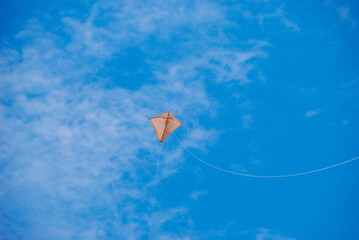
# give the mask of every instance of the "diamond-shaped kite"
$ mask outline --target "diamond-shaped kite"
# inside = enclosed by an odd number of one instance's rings
[[[182,125],[173,115],[170,111],[168,111],[156,117],[150,119],[151,122],[156,132],[159,141],[162,142],[166,139],[167,136],[171,133],[177,128]]]

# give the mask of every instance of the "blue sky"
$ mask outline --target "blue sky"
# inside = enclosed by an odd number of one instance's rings
[[[358,162],[310,175],[280,179],[251,179],[221,172],[202,164],[188,154],[171,134],[161,145],[148,119],[169,110],[184,124],[175,133],[197,156],[216,166],[244,173],[262,175],[280,175],[312,170],[341,162],[359,156],[359,56],[359,4],[355,1],[269,1],[264,0],[242,1],[75,1],[1,1],[0,6],[0,119],[0,239],[142,239],[149,239],[148,234],[157,157],[162,147],[155,211],[153,221],[153,239],[168,240],[226,239],[261,240],[325,239],[359,239],[359,187]]]

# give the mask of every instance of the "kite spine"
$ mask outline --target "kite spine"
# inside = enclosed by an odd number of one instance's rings
[[[164,134],[166,130],[169,117],[169,113],[170,111],[167,112],[166,124],[164,130],[163,130],[161,138],[161,142],[165,141],[163,139]]]

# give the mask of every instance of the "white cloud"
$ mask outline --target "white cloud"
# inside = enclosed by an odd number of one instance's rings
[[[204,190],[202,191],[197,190],[195,191],[190,194],[190,198],[195,201],[199,199],[199,197],[207,194],[207,191]]]
[[[279,234],[272,234],[270,229],[263,229],[258,229],[259,233],[256,234],[256,240],[295,240],[295,238],[290,238],[282,236]]]
[[[220,5],[206,1],[196,1],[192,3],[180,1],[173,1],[169,2],[160,0],[148,2],[147,1],[129,0],[120,2],[116,1],[100,1],[94,5],[89,18],[83,22],[67,17],[63,18],[63,22],[68,26],[67,29],[72,35],[74,40],[68,47],[77,51],[81,50],[85,54],[91,54],[97,57],[109,57],[113,51],[118,51],[126,46],[135,46],[143,42],[152,34],[162,41],[167,41],[180,32],[182,38],[191,40],[191,44],[199,38],[198,42],[203,44],[203,40],[209,41],[210,39],[207,33],[212,29],[222,26],[228,22],[224,14],[224,9]],[[188,28],[194,30],[186,34],[181,28]],[[105,22],[101,24],[96,23],[100,21]],[[140,47],[146,47],[145,43]]]
[[[255,68],[255,61],[261,58],[267,57],[266,52],[262,48],[269,45],[269,44],[262,41],[250,41],[246,46],[251,46],[248,50],[242,51],[235,49],[224,49],[222,48],[212,49],[199,54],[199,56],[193,56],[177,63],[175,66],[171,67],[169,71],[164,74],[160,72],[157,73],[157,78],[162,79],[167,79],[171,77],[176,79],[180,78],[193,81],[195,78],[210,81],[214,81],[218,83],[236,83],[243,85],[250,83],[250,80],[247,75]],[[204,76],[202,75],[207,72],[208,76]]]
[[[235,171],[236,172],[246,173],[248,170],[241,165],[239,164],[231,164],[230,166],[231,170]]]
[[[297,24],[285,17],[283,17],[282,20],[281,20],[285,27],[286,26],[288,28],[298,32],[300,31],[300,29],[298,25],[299,24]]]
[[[264,25],[265,24],[267,20],[272,19],[272,18],[279,19],[279,22],[287,28],[292,30],[293,31],[299,32],[300,30],[298,24],[287,18],[286,13],[283,9],[283,6],[281,6],[276,8],[272,11],[266,12],[260,12],[256,14],[250,11],[251,10],[246,10],[242,11],[242,16],[250,20],[257,20],[260,25]]]
[[[251,127],[252,122],[253,124],[253,117],[251,113],[247,114],[242,117],[242,124],[243,128],[250,129]]]
[[[309,110],[311,111],[307,111],[305,114],[305,116],[309,118],[319,114],[321,112],[318,110]]]
[[[356,21],[351,17],[350,10],[352,10],[348,7],[342,6],[338,7],[337,6],[336,10],[338,14],[341,19],[349,21],[353,26],[356,25]]]
[[[342,7],[338,7],[337,10],[336,8],[337,12],[342,19],[350,19],[349,10],[351,10],[347,7],[340,6]]]

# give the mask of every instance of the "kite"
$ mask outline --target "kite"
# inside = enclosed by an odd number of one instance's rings
[[[188,147],[183,144],[178,138],[174,132],[173,134],[174,136],[183,148],[191,155],[196,159],[206,165],[212,168],[228,173],[247,177],[260,178],[281,178],[297,176],[309,174],[321,171],[339,166],[353,161],[359,159],[359,156],[340,163],[314,170],[309,171],[290,174],[278,175],[255,175],[237,172],[219,167],[211,164],[203,160],[190,151]],[[173,115],[170,111],[168,111],[158,116],[150,119],[150,120],[156,132],[159,141],[162,142],[177,128],[182,125]],[[161,153],[162,147],[161,147],[157,161],[157,165],[155,179],[155,183],[153,195],[152,206],[149,225],[149,239],[152,239],[152,227],[153,215],[155,208],[156,198],[157,182],[159,165],[161,157]]]
[[[159,141],[162,142],[167,138],[167,136],[180,126],[182,125],[173,115],[170,111],[168,111],[156,117],[150,119],[151,122],[156,132]],[[159,164],[161,156],[161,152],[162,148],[160,148],[159,156],[157,161],[157,165],[155,179],[155,184],[152,203],[152,209],[150,218],[149,229],[149,238],[152,239],[152,225],[153,213],[155,208],[157,183]]]
[[[166,137],[170,134],[177,128],[182,125],[173,115],[170,111],[168,111],[156,117],[150,119],[151,122],[156,132],[159,141],[162,142],[166,139]]]
[[[188,147],[183,144],[178,138],[174,132],[173,135],[177,140],[188,153],[201,162],[206,165],[213,168],[224,172],[233,174],[247,177],[262,178],[280,178],[297,176],[309,174],[322,171],[348,163],[353,161],[359,159],[359,157],[356,157],[343,162],[338,163],[333,165],[309,171],[289,174],[279,175],[255,175],[238,172],[233,171],[216,166],[209,163],[201,159],[191,152]],[[150,119],[151,122],[156,132],[159,142],[163,142],[169,134],[170,134],[177,128],[182,125],[173,115],[170,111],[168,111],[156,117]]]

